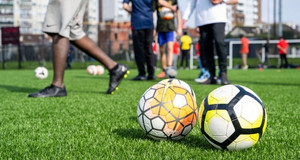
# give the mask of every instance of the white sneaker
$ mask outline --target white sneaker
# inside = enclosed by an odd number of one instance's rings
[[[206,81],[210,78],[210,73],[207,71],[206,71],[202,74],[201,72],[201,76],[200,74],[199,78],[194,79],[194,81],[198,83],[202,83]]]

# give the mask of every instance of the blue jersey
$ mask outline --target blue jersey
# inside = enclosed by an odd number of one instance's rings
[[[132,8],[131,19],[131,23],[132,29],[136,30],[139,29],[152,29],[154,28],[153,19],[153,13],[152,4],[152,0],[125,0],[122,2],[125,3],[129,4],[130,1],[132,2]]]

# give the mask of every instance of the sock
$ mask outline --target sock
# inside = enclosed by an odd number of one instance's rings
[[[110,70],[108,71],[111,72],[117,70],[119,66],[119,64],[115,64],[117,65]]]

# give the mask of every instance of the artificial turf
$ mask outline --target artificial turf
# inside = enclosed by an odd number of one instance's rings
[[[128,80],[138,73],[133,68],[130,75],[121,84],[118,91],[113,95],[104,94],[108,86],[108,74],[97,76],[88,75],[85,70],[67,70],[65,74],[65,83],[68,93],[68,97],[36,99],[26,97],[28,93],[38,91],[51,83],[52,75],[52,69],[47,79],[39,80],[34,77],[33,70],[0,70],[0,159],[7,159],[209,159],[241,159],[245,160],[262,159],[300,159],[299,115],[300,111],[300,70],[292,69],[267,69],[260,71],[255,69],[245,70],[229,70],[228,75],[231,83],[245,86],[253,90],[262,99],[268,115],[267,128],[265,133],[257,144],[251,148],[239,151],[224,151],[216,149],[209,144],[201,134],[198,123],[187,137],[180,141],[154,141],[146,136],[137,122],[137,105],[142,94],[151,86],[161,80],[137,82]],[[198,107],[203,99],[214,89],[221,85],[199,85],[192,80],[198,76],[199,70],[179,70],[178,78],[190,84],[196,95]]]

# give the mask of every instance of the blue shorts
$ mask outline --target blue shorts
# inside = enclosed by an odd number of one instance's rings
[[[160,46],[161,46],[168,42],[174,42],[174,32],[172,31],[168,32],[159,32],[158,35],[158,42]]]

